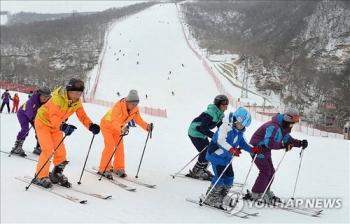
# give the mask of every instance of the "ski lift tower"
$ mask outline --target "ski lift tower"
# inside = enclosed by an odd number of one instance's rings
[[[241,91],[241,98],[248,98],[248,68],[249,60],[249,56],[245,56],[245,66],[244,68],[243,79]]]

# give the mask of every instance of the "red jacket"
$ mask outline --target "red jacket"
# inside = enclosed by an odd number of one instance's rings
[[[13,104],[14,104],[18,105],[20,100],[18,96],[19,95],[15,95],[13,99]]]

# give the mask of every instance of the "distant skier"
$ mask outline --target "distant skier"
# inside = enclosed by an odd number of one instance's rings
[[[172,93],[173,97],[175,94],[173,90]]]
[[[120,93],[118,91],[117,94],[118,98],[120,95]]]
[[[171,73],[171,71],[169,71],[169,76]]]
[[[139,61],[138,60],[136,64],[139,65]]]
[[[12,100],[13,100],[11,96],[11,94],[10,94],[8,89],[7,88],[3,94],[2,94],[1,98],[3,101],[0,109],[0,113],[2,113],[3,109],[4,106],[6,105],[8,109],[8,113],[10,113],[10,108],[9,101]]]
[[[121,52],[121,50],[118,51]]]
[[[206,158],[206,154],[209,143],[208,137],[212,139],[214,134],[211,130],[216,127],[219,128],[225,115],[224,113],[227,109],[229,102],[227,96],[223,95],[219,95],[214,98],[213,104],[209,104],[206,111],[203,112],[197,117],[192,121],[188,129],[188,136],[198,152],[202,152],[198,157],[198,159],[194,167],[189,172],[186,176],[198,179],[208,180],[212,180],[213,175],[207,168],[209,164]]]
[[[146,99],[149,97],[147,96],[149,95],[145,94]]]
[[[17,113],[20,100],[20,99],[17,93],[16,92],[13,98],[13,104],[12,111],[10,112],[14,113]]]
[[[184,67],[184,64],[182,64],[182,67]]]

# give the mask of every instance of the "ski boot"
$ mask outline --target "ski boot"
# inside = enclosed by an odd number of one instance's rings
[[[34,149],[33,154],[40,155],[41,153],[41,148],[38,142],[37,143],[36,147],[34,147]]]
[[[11,154],[15,154],[21,156],[21,157],[25,157],[27,156],[23,149],[22,148],[24,141],[25,140],[18,139],[20,140],[16,140],[15,144],[11,151]]]
[[[49,176],[50,176],[50,179],[53,184],[59,184],[62,186],[69,188],[71,187],[71,183],[69,182],[67,177],[63,174],[63,169],[64,171],[65,167],[68,163],[68,161],[65,161],[63,162],[57,166],[55,166]]]
[[[122,178],[128,177],[127,176],[127,174],[126,174],[124,169],[119,169],[121,170],[112,170],[113,173],[118,176]]]
[[[113,176],[111,172],[106,170],[106,171],[102,173],[103,172],[98,171],[97,174],[100,175],[104,176],[105,177],[110,180],[113,180]]]
[[[186,177],[190,177],[196,179],[207,180],[211,181],[214,176],[208,169],[207,171],[208,163],[202,162],[204,163],[200,162],[197,161],[197,162],[193,168],[192,170],[189,170],[189,174],[186,174]]]
[[[207,196],[203,203],[210,206],[221,209],[225,210],[224,209],[222,205],[222,201],[220,195],[223,188],[222,186],[216,187],[214,187],[211,191],[209,195],[208,194],[212,186],[210,186],[205,194],[209,196]]]
[[[275,195],[269,188],[266,192],[266,194],[272,203],[281,202],[281,199],[279,197],[275,196]]]
[[[50,178],[46,177],[42,177],[44,178],[35,178],[33,182],[33,184],[35,184],[48,189],[48,188],[52,188],[53,186],[50,180]]]

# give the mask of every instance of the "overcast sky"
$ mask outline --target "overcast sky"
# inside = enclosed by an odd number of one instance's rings
[[[53,0],[37,1],[23,0],[19,1],[5,0],[0,0],[1,7],[1,11],[10,11],[11,13],[15,13],[23,11],[25,12],[48,13],[67,13],[71,12],[75,10],[79,12],[85,12],[102,11],[114,7],[122,7],[124,6],[138,3],[143,1],[97,1],[99,0],[91,1],[75,1],[71,0],[67,1],[51,1]]]

